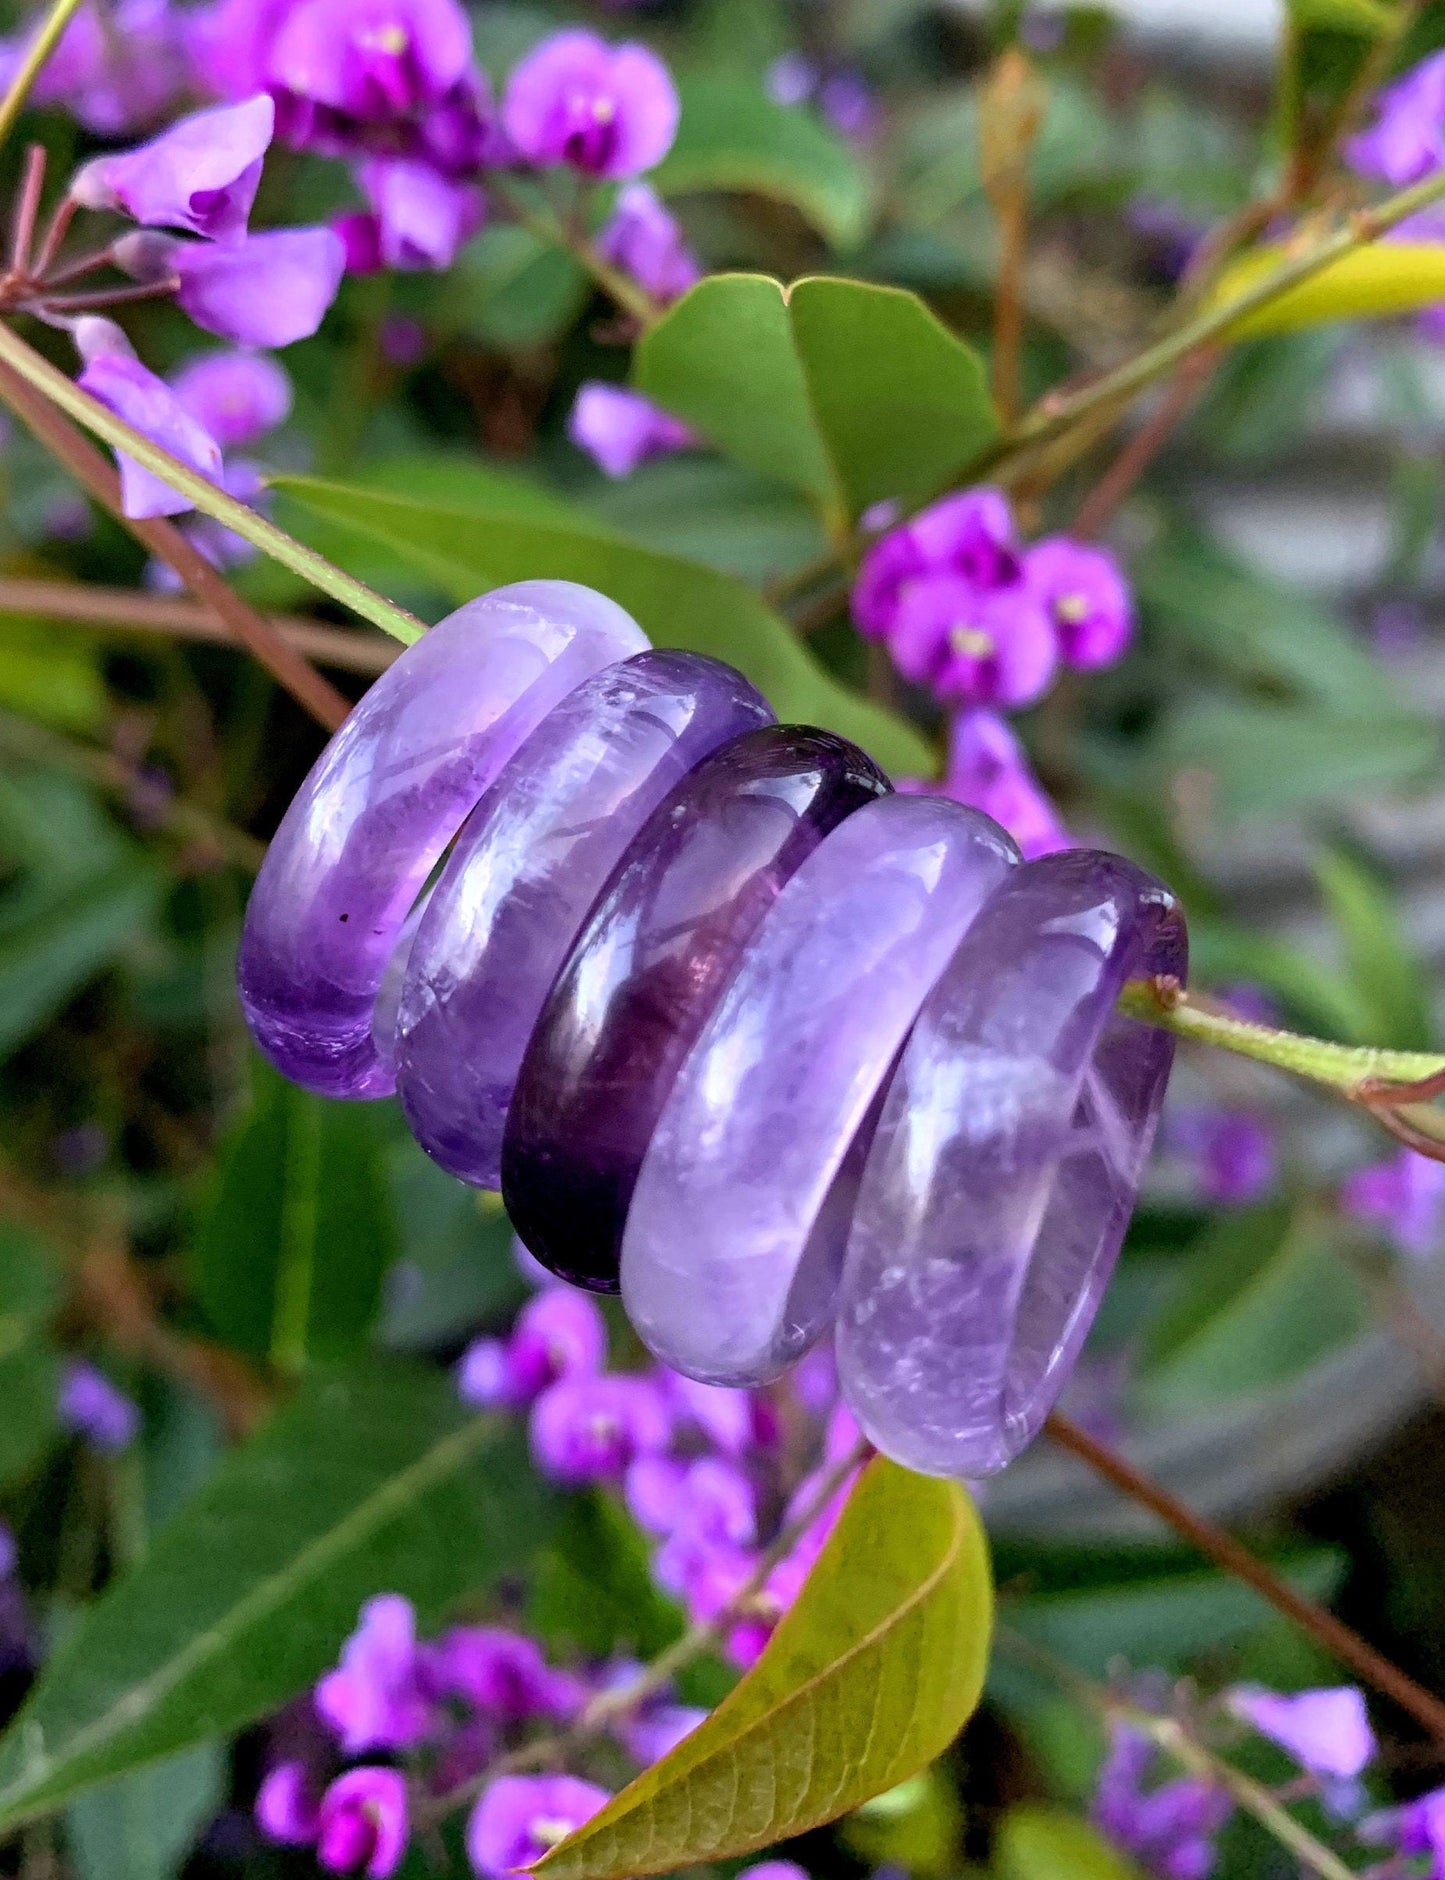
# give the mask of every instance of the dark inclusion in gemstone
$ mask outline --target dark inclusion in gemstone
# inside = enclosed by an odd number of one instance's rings
[[[738,968],[745,950],[780,889],[829,831],[892,786],[869,757],[846,740],[813,727],[771,726],[743,734],[701,763],[643,825],[604,888],[548,997],[527,1049],[507,1121],[502,1158],[502,1192],[516,1231],[535,1256],[563,1279],[599,1292],[615,1292],[626,1213],[648,1142],[682,1061]]]

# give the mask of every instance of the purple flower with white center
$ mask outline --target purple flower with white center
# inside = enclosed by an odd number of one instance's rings
[[[997,489],[983,487],[947,496],[877,539],[864,557],[852,595],[853,614],[859,631],[869,638],[886,639],[893,633],[901,600],[912,583],[931,575],[953,575],[983,590],[1013,586],[1022,579],[1022,563],[1007,498]]]
[[[412,1604],[399,1594],[376,1596],[362,1606],[358,1626],[343,1647],[339,1667],[323,1676],[316,1686],[314,1700],[317,1711],[337,1733],[348,1756],[375,1749],[402,1749],[414,1746],[428,1734],[434,1718],[422,1687]]]
[[[1423,180],[1445,164],[1445,51],[1435,52],[1378,94],[1374,121],[1362,132],[1350,138],[1345,145],[1346,158],[1361,175],[1401,187]]]
[[[1122,655],[1132,636],[1134,623],[1130,591],[1115,558],[1106,550],[1062,536],[1045,538],[1028,550],[1024,562],[1025,580],[1043,602],[1056,630],[1060,655],[1066,663],[1084,670],[1110,665]]]
[[[1048,689],[1057,663],[1056,640],[1048,615],[1025,583],[988,590],[956,574],[936,573],[908,582],[900,594],[892,626],[886,637],[890,654],[901,673],[913,682],[930,686],[941,699],[954,702],[1019,706],[1034,702]]]
[[[83,166],[71,183],[70,194],[87,208],[116,210],[147,226],[181,229],[212,240],[229,241],[244,235],[274,127],[275,107],[269,96],[261,93],[241,103],[200,112],[184,118],[154,140],[134,150],[103,156]]]
[[[184,409],[225,449],[248,446],[286,421],[293,403],[290,377],[275,360],[248,352],[209,352],[188,361],[172,379],[172,389]]]
[[[450,267],[460,247],[480,228],[485,218],[485,201],[477,187],[448,178],[430,164],[413,158],[374,158],[361,167],[360,180],[375,216],[377,253],[383,265],[400,271],[441,270]]]
[[[1128,1725],[1113,1726],[1110,1752],[1101,1770],[1091,1810],[1094,1826],[1158,1880],[1207,1880],[1215,1861],[1214,1837],[1230,1815],[1232,1804],[1227,1792],[1195,1777],[1182,1777],[1148,1789],[1145,1785],[1156,1756],[1148,1736]]]
[[[1244,1110],[1199,1108],[1178,1111],[1171,1119],[1168,1133],[1171,1144],[1192,1164],[1201,1198],[1212,1205],[1227,1207],[1248,1206],[1268,1193],[1275,1181],[1277,1161],[1274,1134],[1263,1119]]]
[[[565,1376],[598,1374],[607,1358],[606,1323],[593,1297],[553,1282],[523,1307],[508,1341],[479,1340],[464,1354],[457,1381],[464,1400],[479,1407],[522,1407],[531,1403],[547,1388]]]
[[[109,1452],[124,1451],[134,1440],[140,1428],[140,1413],[136,1405],[113,1385],[97,1368],[82,1360],[72,1360],[63,1371],[57,1402],[57,1415],[63,1425],[83,1437],[95,1448]]]
[[[548,1666],[536,1641],[497,1627],[455,1627],[426,1651],[428,1683],[441,1695],[459,1697],[482,1714],[510,1725],[538,1717],[568,1718],[578,1712],[585,1695],[576,1680]]]
[[[1386,1161],[1357,1172],[1347,1179],[1340,1193],[1345,1211],[1366,1225],[1381,1230],[1401,1254],[1420,1259],[1439,1251],[1445,1234],[1445,1165],[1405,1147]]]
[[[397,1869],[406,1850],[408,1834],[408,1808],[405,1778],[398,1770],[379,1766],[362,1766],[340,1776],[327,1788],[319,1807],[316,1856],[319,1865],[329,1872],[342,1874],[363,1873],[371,1880],[387,1880]]]
[[[565,1377],[545,1391],[534,1406],[530,1427],[531,1448],[536,1463],[550,1478],[570,1486],[605,1480],[620,1480],[635,1457],[665,1450],[671,1433],[671,1419],[662,1393],[647,1379],[631,1375],[583,1376]]]
[[[268,81],[296,96],[362,120],[396,119],[441,101],[464,77],[471,64],[471,32],[465,13],[455,0],[302,0],[283,11],[266,62]]]
[[[122,331],[108,320],[87,316],[76,323],[74,337],[85,364],[76,383],[116,415],[213,483],[220,483],[223,469],[220,445],[184,407],[170,387],[136,360]],[[125,453],[117,453],[125,515],[136,519],[180,514],[194,507],[190,500]]]
[[[1006,722],[991,711],[975,710],[959,714],[952,728],[948,766],[942,781],[927,786],[904,782],[900,787],[932,789],[985,812],[1009,831],[1029,860],[1073,845],[1053,805],[1034,776],[1023,748]]]
[[[637,392],[599,381],[588,381],[580,387],[566,424],[567,434],[573,443],[591,455],[608,476],[619,479],[630,475],[642,461],[685,448],[694,440],[687,427]]]
[[[595,1815],[611,1799],[606,1791],[594,1784],[570,1775],[540,1775],[536,1776],[501,1776],[487,1788],[470,1816],[466,1830],[466,1851],[474,1872],[485,1880],[509,1880],[518,1870],[530,1866],[568,1834]]]
[[[633,181],[619,192],[612,216],[597,237],[598,252],[632,278],[657,301],[666,304],[676,300],[701,277],[702,270],[679,225],[650,184]]]
[[[612,48],[592,32],[576,29],[559,32],[544,41],[512,71],[503,99],[502,118],[507,138],[524,159],[539,165],[566,164],[591,176],[612,180],[633,177],[656,166],[672,147],[679,116],[679,100],[667,67],[647,48],[631,43]]]
[[[144,282],[175,276],[177,302],[197,325],[241,346],[279,348],[314,334],[335,297],[345,267],[345,245],[331,229],[314,227],[268,231],[228,245],[200,243],[147,234],[130,235],[116,245],[116,260],[126,271]]]
[[[269,1840],[285,1845],[303,1846],[315,1843],[320,1825],[320,1802],[313,1790],[309,1772],[305,1764],[297,1760],[285,1760],[272,1767],[263,1779],[258,1790],[254,1811],[257,1824]]]
[[[1376,1754],[1377,1745],[1361,1691],[1351,1685],[1284,1695],[1251,1685],[1233,1689],[1228,1698],[1230,1710],[1287,1752],[1303,1769],[1317,1776],[1350,1779],[1358,1777]]]

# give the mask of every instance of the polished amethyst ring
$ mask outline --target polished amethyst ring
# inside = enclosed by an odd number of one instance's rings
[[[242,933],[240,1000],[257,1045],[286,1076],[323,1096],[396,1095],[421,1146],[446,1169],[475,1186],[500,1189],[522,1241],[559,1278],[622,1298],[646,1346],[682,1374],[722,1386],[765,1384],[832,1333],[845,1397],[880,1450],[926,1473],[976,1476],[1001,1467],[1033,1437],[1066,1380],[1118,1255],[1164,1095],[1173,1039],[1122,1014],[1118,995],[1129,978],[1187,973],[1185,922],[1168,889],[1118,856],[1080,848],[1029,863],[991,819],[942,797],[898,795],[866,754],[828,731],[776,724],[764,698],[733,668],[697,654],[657,650],[616,604],[574,583],[531,581],[481,596],[431,630],[379,679],[327,747],[288,811],[259,873]]]

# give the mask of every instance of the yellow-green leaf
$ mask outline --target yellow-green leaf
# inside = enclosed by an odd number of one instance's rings
[[[1255,338],[1335,321],[1384,318],[1418,310],[1445,300],[1445,243],[1381,241],[1345,254],[1228,329],[1230,340]],[[1285,250],[1273,247],[1254,252],[1227,272],[1216,291],[1221,305],[1253,286],[1288,257]]]
[[[809,1579],[756,1665],[700,1727],[546,1857],[537,1870],[549,1880],[629,1880],[744,1854],[832,1820],[900,1783],[927,1765],[946,1747],[978,1703],[987,1660],[992,1614],[992,1588],[985,1541],[972,1503],[960,1485],[915,1475],[882,1458],[867,1467]]]
[[[995,1840],[993,1870],[998,1880],[1143,1880],[1137,1867],[1107,1844],[1088,1822],[1061,1809],[1028,1803],[1011,1809],[1003,1819]]]

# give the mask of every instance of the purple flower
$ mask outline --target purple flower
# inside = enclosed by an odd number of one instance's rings
[[[269,52],[281,23],[294,6],[294,0],[216,0],[216,4],[196,9],[185,17],[187,52],[197,76],[212,93],[221,98],[239,98],[270,87]]]
[[[120,0],[103,21],[95,4],[85,3],[71,20],[33,88],[32,96],[37,105],[63,104],[85,128],[100,137],[120,136],[154,120],[186,79],[178,19],[167,0]],[[0,45],[0,81],[8,84],[30,44],[30,32]]]
[[[374,1749],[411,1748],[425,1737],[432,1723],[431,1708],[422,1690],[412,1603],[398,1594],[376,1596],[362,1606],[358,1626],[343,1647],[339,1667],[317,1683],[314,1702],[319,1715],[338,1733],[343,1750],[350,1755]]]
[[[740,1871],[736,1880],[811,1880],[807,1871],[798,1864],[787,1860],[769,1860],[752,1865]]]
[[[1445,52],[1435,52],[1378,94],[1374,123],[1346,142],[1346,158],[1360,174],[1400,187],[1425,179],[1445,163]]]
[[[225,448],[250,445],[285,421],[292,407],[292,383],[281,365],[268,357],[242,352],[210,352],[188,361],[172,379],[172,389],[181,404],[204,430]]]
[[[1239,1687],[1230,1693],[1229,1709],[1290,1754],[1304,1769],[1318,1776],[1352,1779],[1360,1775],[1376,1753],[1377,1746],[1362,1695],[1356,1687],[1347,1686],[1282,1695],[1259,1687]]]
[[[707,1710],[654,1697],[618,1724],[617,1735],[639,1766],[647,1767],[669,1754],[707,1718]]]
[[[316,1840],[320,1824],[319,1802],[313,1793],[308,1769],[301,1761],[287,1760],[274,1765],[262,1780],[255,1803],[255,1818],[262,1831],[270,1840],[286,1845],[310,1845]]]
[[[1022,747],[1009,726],[992,711],[974,710],[960,714],[953,722],[948,766],[943,780],[931,786],[908,783],[899,787],[932,789],[985,812],[1011,833],[1028,859],[1072,846],[1054,807],[1033,774]]]
[[[623,478],[631,474],[642,461],[682,449],[693,441],[687,427],[637,392],[599,381],[588,381],[580,387],[567,422],[567,434],[574,444],[589,453],[609,477]]]
[[[624,1496],[628,1509],[644,1532],[660,1536],[670,1534],[676,1524],[688,1466],[676,1457],[654,1454],[638,1456],[627,1468],[624,1484]]]
[[[88,208],[117,210],[148,226],[177,228],[214,240],[230,241],[244,234],[260,180],[263,157],[273,135],[275,109],[271,98],[261,93],[241,103],[197,113],[183,119],[154,140],[134,150],[100,157],[83,166],[72,182],[70,194]]]
[[[673,1593],[685,1593],[698,1567],[718,1549],[745,1549],[756,1540],[756,1501],[751,1483],[734,1465],[719,1458],[703,1458],[692,1464],[682,1481],[673,1510],[670,1537],[657,1556],[654,1573],[660,1585]]]
[[[821,76],[818,66],[800,51],[793,50],[776,57],[764,72],[764,88],[773,102],[786,107],[795,107],[807,102],[816,92]]]
[[[213,483],[222,481],[222,457],[219,443],[187,412],[170,387],[136,360],[123,333],[111,321],[89,316],[76,322],[74,337],[85,364],[76,382],[112,412]],[[191,501],[123,452],[117,452],[125,514],[136,519],[183,513],[193,507]]]
[[[464,12],[455,0],[303,0],[282,11],[266,64],[269,81],[298,97],[363,120],[395,119],[442,100],[467,73],[471,59],[471,32]]]
[[[1260,1199],[1272,1187],[1276,1172],[1275,1140],[1272,1131],[1262,1118],[1243,1110],[1197,1108],[1179,1111],[1170,1120],[1169,1141],[1193,1164],[1201,1198],[1214,1206],[1246,1206]]]
[[[522,157],[537,165],[567,164],[592,176],[614,180],[635,176],[656,166],[671,148],[678,124],[679,100],[666,66],[648,49],[632,43],[613,48],[591,32],[574,28],[550,36],[516,66],[507,84],[502,111],[505,133]]]
[[[1060,654],[1066,663],[1086,670],[1111,664],[1122,655],[1134,631],[1130,592],[1115,558],[1106,550],[1058,535],[1040,541],[1027,552],[1024,563],[1025,580],[1044,603],[1056,630]]]
[[[11,1579],[15,1572],[18,1556],[17,1547],[13,1533],[4,1522],[0,1520],[0,1581]]]
[[[602,255],[634,279],[651,297],[665,304],[677,299],[701,277],[702,271],[677,222],[648,183],[633,182],[619,192],[613,214],[598,236],[597,246]]]
[[[745,1389],[708,1385],[683,1376],[664,1367],[659,1367],[658,1377],[679,1420],[694,1427],[712,1447],[729,1456],[737,1457],[754,1442],[761,1399]]]
[[[98,1449],[114,1452],[127,1448],[137,1435],[140,1425],[140,1414],[136,1405],[122,1393],[95,1367],[81,1360],[72,1360],[66,1366],[62,1375],[57,1404],[57,1414],[62,1424],[83,1437]]]
[[[606,1323],[594,1299],[571,1288],[552,1283],[525,1305],[519,1314],[510,1339],[504,1342],[486,1339],[475,1341],[464,1356],[458,1374],[458,1388],[464,1400],[480,1408],[529,1405],[549,1386],[565,1376],[599,1373],[607,1357]]]
[[[486,205],[478,188],[451,179],[429,164],[412,158],[374,158],[363,166],[359,177],[376,219],[377,252],[384,266],[403,271],[450,268],[459,248],[482,226]]]
[[[185,242],[162,236],[135,234],[116,244],[118,263],[139,280],[177,277],[177,303],[199,326],[239,345],[266,348],[283,347],[314,333],[335,296],[345,267],[345,244],[331,229],[316,227],[270,231],[227,245]]]
[[[1445,1218],[1445,1166],[1406,1147],[1384,1162],[1357,1172],[1345,1181],[1340,1200],[1348,1213],[1367,1225],[1381,1229],[1401,1253],[1418,1258],[1439,1251]]]
[[[400,1864],[408,1841],[408,1811],[405,1779],[397,1769],[365,1765],[348,1771],[329,1786],[320,1803],[316,1854],[319,1865],[331,1872],[345,1874],[364,1872],[370,1880],[388,1880]]]
[[[1148,1737],[1127,1724],[1113,1726],[1110,1752],[1101,1770],[1091,1811],[1093,1822],[1107,1838],[1160,1880],[1207,1880],[1215,1861],[1214,1837],[1232,1811],[1228,1793],[1195,1777],[1182,1777],[1152,1788],[1144,1787],[1156,1756]]]
[[[584,1696],[575,1680],[549,1667],[534,1640],[496,1627],[457,1627],[445,1634],[427,1653],[427,1674],[438,1694],[459,1697],[478,1711],[510,1725],[543,1716],[562,1718],[575,1714]]]
[[[910,583],[929,574],[953,574],[984,590],[1012,586],[1022,581],[1022,561],[1006,496],[996,489],[982,487],[942,498],[905,523],[881,536],[864,557],[852,598],[857,627],[867,638],[884,639],[892,632],[902,594]]]
[[[841,136],[858,143],[867,143],[877,131],[879,120],[877,104],[871,89],[860,73],[844,69],[827,76],[818,88],[817,101],[823,116]]]
[[[599,1480],[619,1480],[635,1457],[664,1450],[670,1435],[670,1418],[663,1395],[649,1380],[632,1375],[582,1376],[565,1377],[542,1394],[533,1410],[530,1428],[532,1453],[539,1467],[551,1478],[572,1487]]]
[[[596,1814],[611,1799],[605,1789],[570,1775],[500,1776],[483,1794],[468,1820],[465,1847],[474,1872],[486,1880],[508,1880],[515,1872],[534,1863],[573,1830]]]
[[[1432,1857],[1427,1880],[1437,1880],[1445,1870],[1445,1788],[1437,1788],[1398,1808],[1381,1812],[1360,1824],[1360,1838],[1367,1843],[1393,1845],[1403,1857],[1428,1855]]]
[[[936,573],[908,582],[902,590],[887,643],[897,669],[912,682],[928,685],[944,701],[1020,706],[1035,702],[1051,684],[1057,660],[1056,640],[1048,614],[1025,582],[989,590],[955,574]]]

